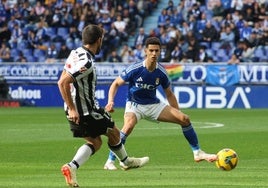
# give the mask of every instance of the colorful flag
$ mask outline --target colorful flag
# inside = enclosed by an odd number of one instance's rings
[[[178,65],[172,64],[170,65],[164,65],[165,68],[171,80],[174,80],[179,78],[182,77],[183,70],[183,66],[182,65]]]

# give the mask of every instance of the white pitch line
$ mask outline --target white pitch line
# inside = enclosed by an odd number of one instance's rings
[[[194,128],[201,128],[205,129],[212,128],[217,128],[222,127],[225,125],[221,123],[211,122],[192,122],[194,126]],[[134,129],[149,130],[164,129],[169,130],[178,129],[181,127],[177,126],[172,127],[168,126],[164,126],[160,125],[159,126],[149,127],[140,127],[138,126]],[[201,126],[195,126],[196,124],[199,125],[203,125]]]

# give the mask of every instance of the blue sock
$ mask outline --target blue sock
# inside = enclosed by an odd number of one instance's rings
[[[197,136],[195,131],[193,127],[192,128],[192,124],[191,124],[187,126],[182,126],[182,130],[184,135],[191,147],[193,151],[196,150],[198,150],[200,148],[199,145]]]
[[[127,136],[126,134],[120,131],[120,136],[122,145],[123,144],[125,144]],[[116,157],[113,152],[110,151],[109,154],[109,158],[108,156],[109,160],[115,161]]]

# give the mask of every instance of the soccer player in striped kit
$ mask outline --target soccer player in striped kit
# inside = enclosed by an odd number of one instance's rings
[[[96,75],[94,60],[95,54],[99,53],[102,45],[103,35],[103,29],[96,25],[88,25],[83,29],[82,36],[83,46],[71,51],[71,52],[67,59],[61,76],[58,82],[58,86],[63,99],[65,112],[72,132],[74,137],[79,137],[84,139],[86,143],[79,148],[72,160],[68,163],[63,165],[61,169],[62,173],[65,178],[67,185],[74,187],[79,187],[76,177],[76,170],[87,161],[94,153],[100,149],[102,143],[101,136],[102,135],[108,136],[108,145],[110,149],[117,157],[121,162],[121,167],[124,169],[136,168],[144,165],[149,161],[149,157],[138,158],[128,157],[127,153],[120,139],[120,131],[116,126],[109,113],[102,108],[99,107],[98,103],[95,99]]]

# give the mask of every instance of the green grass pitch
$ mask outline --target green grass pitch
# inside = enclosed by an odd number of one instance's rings
[[[131,136],[129,137],[126,145],[129,155],[138,157],[148,155],[151,161],[142,168],[125,171],[120,170],[114,171],[106,171],[102,169],[108,153],[107,138],[103,136],[103,144],[100,150],[77,171],[79,186],[86,188],[92,187],[97,188],[101,187],[112,188],[175,188],[179,187],[188,188],[212,188],[216,187],[261,188],[268,187],[268,109],[255,109],[251,110],[237,109],[184,109],[185,113],[189,114],[198,135],[201,146],[204,151],[215,153],[225,147],[233,148],[238,154],[239,158],[238,166],[233,170],[228,172],[217,169],[214,163],[201,162],[197,163],[193,161],[192,153],[188,144],[184,138],[180,129],[174,124],[162,123],[158,124],[143,120],[139,122]],[[81,139],[73,139],[63,112],[63,108],[0,108],[0,183],[0,187],[15,188],[34,188],[41,187],[58,188],[66,186],[60,169],[63,164],[70,161],[78,148],[84,143]],[[112,116],[120,128],[123,122],[123,109],[116,109]]]

